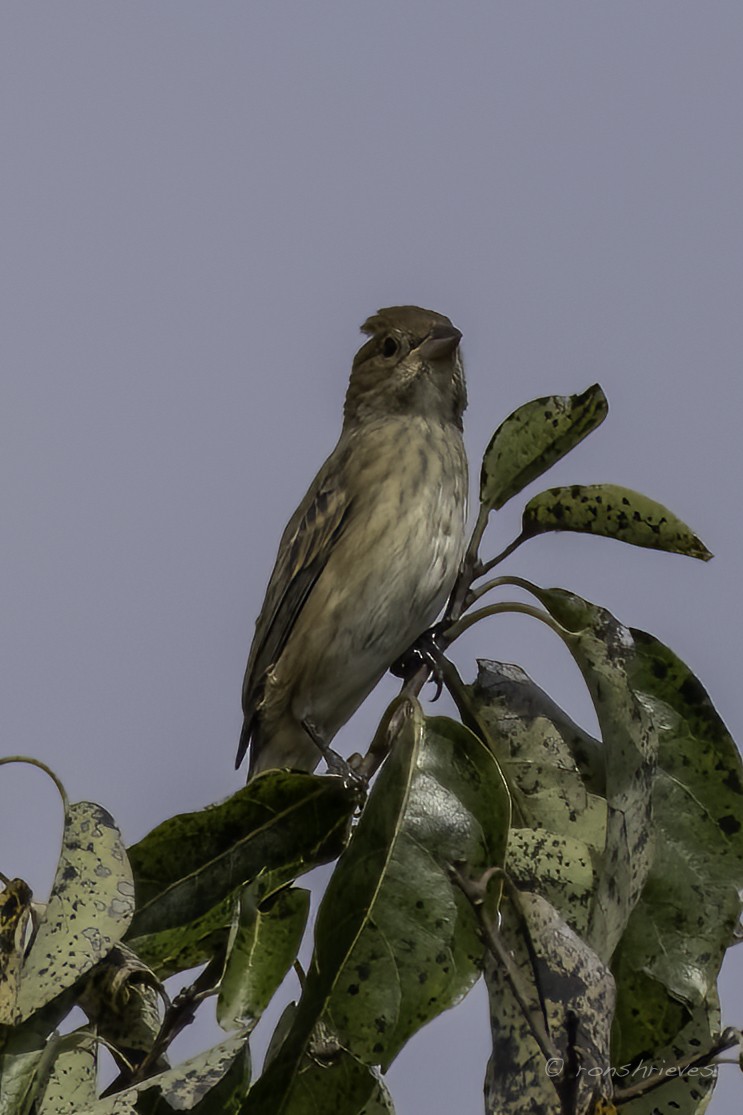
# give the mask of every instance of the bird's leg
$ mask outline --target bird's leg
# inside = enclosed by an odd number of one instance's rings
[[[391,665],[390,670],[394,675],[406,681],[415,674],[422,664],[426,665],[430,672],[430,679],[436,684],[436,692],[431,700],[436,701],[440,697],[443,687],[443,674],[438,661],[443,649],[440,644],[446,624],[436,624],[424,632],[416,641],[396,662]]]
[[[346,760],[329,746],[325,741],[314,723],[307,717],[301,721],[301,725],[306,732],[325,760],[329,773],[343,778],[347,785],[357,784],[361,781],[360,777],[351,767]]]

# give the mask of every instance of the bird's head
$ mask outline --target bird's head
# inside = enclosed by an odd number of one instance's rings
[[[369,419],[401,414],[417,415],[454,423],[460,430],[467,401],[462,361],[458,348],[461,335],[448,318],[438,313],[413,306],[400,306],[383,309],[368,319],[360,329],[370,336],[354,359],[344,410],[344,427],[350,426]]]

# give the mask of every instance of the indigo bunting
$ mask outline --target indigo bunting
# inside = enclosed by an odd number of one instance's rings
[[[250,746],[249,777],[268,768],[283,767],[313,771],[326,747],[388,669],[437,618],[453,587],[464,552],[468,473],[462,434],[462,416],[466,406],[466,388],[459,346],[461,335],[447,317],[412,305],[382,309],[361,326],[368,338],[353,360],[340,438],[284,530],[253,640],[243,686],[243,724],[236,767]]]

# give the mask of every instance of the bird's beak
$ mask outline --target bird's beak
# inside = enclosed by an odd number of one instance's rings
[[[420,346],[420,352],[425,360],[437,360],[451,355],[456,349],[462,337],[461,332],[452,325],[436,325],[425,339]]]

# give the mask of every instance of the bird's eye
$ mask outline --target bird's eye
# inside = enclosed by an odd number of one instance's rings
[[[390,335],[385,338],[382,344],[382,353],[385,358],[389,358],[397,354],[399,348],[399,344],[395,337]]]

